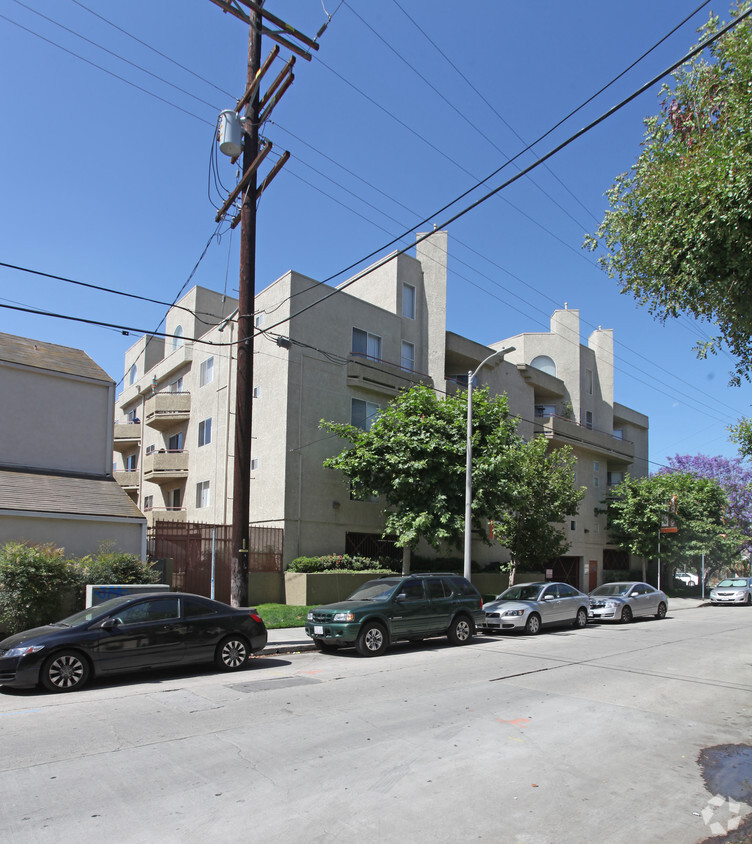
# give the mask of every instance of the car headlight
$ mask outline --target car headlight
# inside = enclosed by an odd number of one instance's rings
[[[620,605],[615,601],[605,601],[603,605],[606,608],[615,608]]]
[[[333,622],[348,622],[354,620],[354,616],[352,612],[343,612],[339,613],[335,613],[333,617]]]
[[[524,610],[508,610],[501,614],[505,617],[518,617],[524,615]]]
[[[36,653],[45,647],[41,645],[32,646],[28,645],[22,645],[10,649],[3,655],[7,658],[18,658]]]

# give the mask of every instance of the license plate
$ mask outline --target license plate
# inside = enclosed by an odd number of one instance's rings
[[[323,626],[314,626],[314,635],[324,635],[324,630]]]

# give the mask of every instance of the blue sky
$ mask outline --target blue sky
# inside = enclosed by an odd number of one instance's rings
[[[700,0],[632,0],[628,3],[474,0],[459,4],[436,0],[267,0],[267,8],[311,36],[333,14],[313,62],[297,61],[294,82],[263,131],[278,154],[287,149],[293,156],[259,204],[257,277],[259,289],[292,268],[319,280],[333,275],[428,217],[439,225],[452,213],[430,216],[549,129],[654,45],[700,5]],[[241,95],[245,84],[247,28],[207,0],[116,1],[108,0],[0,0],[0,79],[2,195],[0,206],[0,261],[171,302],[182,288],[216,227],[207,188],[215,118]],[[643,117],[658,111],[658,85],[540,167],[450,226],[448,329],[487,344],[524,331],[545,330],[555,307],[579,308],[584,339],[598,325],[615,329],[616,400],[650,415],[653,469],[677,452],[736,455],[724,427],[750,411],[752,387],[727,387],[731,361],[725,354],[698,362],[692,346],[709,329],[682,318],[663,327],[607,278],[580,244],[603,217],[606,189],[639,155]],[[166,309],[0,267],[0,302],[145,329],[156,329]],[[687,52],[712,7],[708,4],[631,71],[517,162],[527,165],[638,88]],[[123,351],[137,339],[119,331],[0,309],[0,331],[82,348],[116,380],[122,378]],[[214,239],[191,282],[237,294],[239,231]],[[234,185],[234,168],[220,160],[223,183]],[[512,164],[487,183],[493,189],[514,172]],[[712,9],[726,18],[726,6]]]

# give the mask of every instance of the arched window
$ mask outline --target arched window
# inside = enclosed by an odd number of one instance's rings
[[[181,325],[179,325],[175,328],[174,333],[172,346],[173,350],[180,348],[183,344],[183,329]]]
[[[552,376],[556,377],[556,364],[549,356],[543,355],[539,355],[532,360],[530,365]]]
[[[135,383],[137,376],[137,368],[136,364],[133,364],[129,372],[129,385],[133,385]]]

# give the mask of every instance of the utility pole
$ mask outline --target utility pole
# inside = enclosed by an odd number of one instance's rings
[[[251,468],[253,364],[255,319],[256,213],[257,200],[289,158],[286,151],[258,186],[257,172],[272,146],[269,141],[260,149],[260,126],[268,117],[294,79],[292,71],[295,61],[294,55],[261,98],[261,80],[280,52],[277,45],[261,64],[261,45],[262,33],[294,53],[310,61],[310,53],[280,34],[280,30],[312,49],[318,49],[318,44],[264,9],[262,0],[210,0],[216,5],[248,25],[249,33],[246,90],[233,111],[223,112],[223,127],[219,136],[228,129],[228,153],[234,161],[240,153],[232,132],[242,130],[242,178],[225,202],[215,218],[218,223],[239,198],[241,203],[240,212],[234,218],[230,227],[241,226],[238,311],[238,334],[236,380],[232,526],[231,594],[230,601],[233,606],[248,605],[249,544],[250,534],[250,476]],[[272,31],[262,25],[262,16],[270,21],[278,28]],[[244,119],[237,118],[244,107]]]

